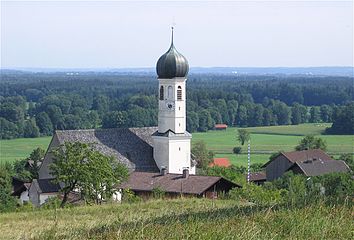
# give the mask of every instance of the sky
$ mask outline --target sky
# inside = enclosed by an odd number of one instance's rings
[[[169,48],[171,37],[171,25],[175,27],[174,42],[176,47],[188,60],[191,67],[299,67],[322,66],[353,66],[353,1],[288,1],[181,1],[177,2],[171,1],[41,1],[1,1],[1,68],[119,68],[154,67],[158,59]]]

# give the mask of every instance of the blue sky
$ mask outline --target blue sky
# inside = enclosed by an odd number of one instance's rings
[[[1,1],[1,68],[22,67],[85,68],[154,67],[159,56],[168,49],[170,42],[170,26],[175,23],[175,44],[177,49],[186,56],[192,67],[230,66],[237,67],[280,67],[335,66],[353,66],[353,1],[259,1],[191,2],[111,1],[107,2],[89,1],[36,1]]]

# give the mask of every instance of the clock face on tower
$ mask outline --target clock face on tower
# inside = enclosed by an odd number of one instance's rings
[[[174,110],[175,106],[174,102],[166,102],[166,106],[167,110]]]

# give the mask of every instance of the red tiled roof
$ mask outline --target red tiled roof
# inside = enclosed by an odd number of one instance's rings
[[[213,127],[218,128],[225,128],[229,127],[225,124],[215,124],[215,126]]]
[[[209,164],[209,167],[217,166],[222,167],[227,167],[231,166],[231,164],[228,158],[214,158],[214,161],[213,162]]]

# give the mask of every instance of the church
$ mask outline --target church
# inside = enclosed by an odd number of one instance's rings
[[[67,142],[79,142],[92,144],[95,149],[108,156],[112,156],[127,167],[130,173],[129,179],[118,187],[122,189],[129,189],[139,196],[147,197],[156,188],[163,190],[169,197],[187,195],[201,197],[216,197],[218,192],[226,192],[235,187],[239,186],[221,177],[196,175],[196,161],[191,154],[191,142],[192,136],[186,129],[186,84],[189,67],[187,59],[180,53],[176,49],[173,42],[173,27],[171,44],[167,52],[159,58],[156,67],[158,79],[158,127],[102,129],[78,130],[59,130],[55,131],[39,171],[39,178],[32,181],[29,191],[29,198],[34,205],[39,206],[49,198],[58,195],[62,186],[52,182],[54,177],[51,173],[49,167],[53,160],[52,150]],[[115,200],[121,201],[121,195],[116,193]]]

